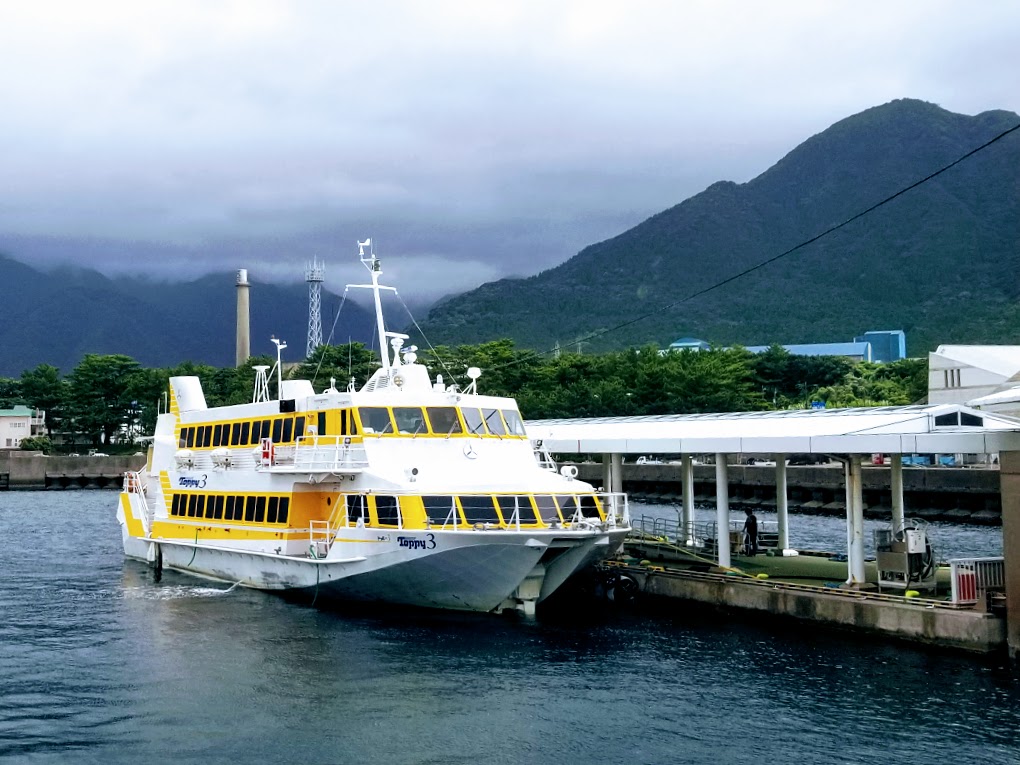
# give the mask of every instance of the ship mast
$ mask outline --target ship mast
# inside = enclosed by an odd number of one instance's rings
[[[350,284],[347,289],[358,288],[371,289],[373,293],[382,369],[386,370],[388,374],[399,365],[399,350],[403,340],[409,339],[407,334],[386,331],[384,323],[381,301],[381,290],[388,290],[396,292],[395,288],[379,284],[379,278],[381,274],[381,267],[380,260],[375,256],[371,238],[362,242],[358,240],[359,256],[363,265],[367,268],[371,275],[371,284]],[[394,348],[392,362],[388,350],[388,344],[392,344]],[[369,247],[369,255],[365,254],[365,247]]]
[[[379,279],[381,272],[381,265],[379,259],[375,256],[371,238],[358,242],[360,260],[370,273],[372,281],[371,287],[373,294],[382,365],[383,369],[390,369],[390,364],[381,301]],[[370,251],[367,258],[364,251],[365,247],[369,247]]]

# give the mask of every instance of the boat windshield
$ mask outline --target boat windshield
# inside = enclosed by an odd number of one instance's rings
[[[398,433],[415,435],[427,432],[423,410],[419,407],[394,407],[393,412],[396,428]]]
[[[484,416],[486,425],[490,433],[501,436],[506,434],[506,430],[498,409],[482,409]]]
[[[510,409],[503,409],[501,412],[506,423],[509,434],[517,436],[526,436],[526,431],[523,423],[517,411]]]
[[[552,496],[546,495],[535,495],[535,501],[538,507],[539,514],[542,520],[547,523],[559,522],[560,520],[555,502]]]
[[[462,433],[463,429],[455,407],[429,407],[426,409],[433,433],[440,435],[449,435]]]
[[[469,434],[485,435],[487,432],[483,422],[480,410],[476,408],[464,408],[463,411],[464,418]]]
[[[363,407],[359,410],[363,427],[364,434],[388,434],[394,432],[393,425],[387,408],[383,407]]]

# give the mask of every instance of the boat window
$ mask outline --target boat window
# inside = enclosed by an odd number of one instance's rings
[[[349,435],[353,436],[358,435],[358,425],[353,413],[353,410],[349,410],[348,419],[349,433],[345,433],[344,435]]]
[[[255,518],[255,496],[248,496],[246,499],[244,519],[247,522],[253,522]]]
[[[293,441],[293,435],[294,418],[285,418],[283,422],[282,442],[287,443]]]
[[[398,507],[398,497],[385,495],[375,497],[376,515],[379,525],[398,526],[400,521]]]
[[[305,417],[301,416],[296,418],[294,426],[294,439],[295,441],[304,436],[305,421]]]
[[[224,495],[216,495],[214,498],[214,519],[222,519],[225,499]]]
[[[251,444],[257,444],[260,442],[262,435],[262,424],[260,420],[252,421],[251,434]]]
[[[262,429],[261,439],[271,438],[271,420],[265,418],[262,422]]]
[[[187,439],[189,428],[182,428],[180,432],[178,447],[182,449],[187,447]]]
[[[282,440],[282,431],[283,423],[282,418],[274,418],[272,422],[272,441],[279,444]]]
[[[203,442],[202,445],[204,448],[210,446],[212,438],[212,425],[207,425],[202,428],[203,433],[202,438]]]
[[[205,509],[206,499],[205,495],[198,495],[195,516],[197,518],[203,518],[205,515]]]
[[[272,495],[268,500],[267,512],[266,519],[268,523],[275,523],[277,522],[280,498]]]
[[[387,434],[393,432],[393,426],[388,409],[381,407],[364,407],[359,409],[363,429],[366,434]]]
[[[282,497],[280,500],[278,515],[278,523],[288,523],[289,507],[290,497]]]
[[[467,522],[471,524],[489,522],[487,523],[499,524],[499,519],[491,496],[460,496],[459,499]]]
[[[188,508],[187,513],[188,517],[195,517],[196,510],[197,504],[197,495],[191,494],[188,498]]]
[[[546,523],[559,522],[559,517],[557,508],[552,496],[546,495],[536,495],[535,500],[539,513],[540,518]]]
[[[251,442],[249,441],[250,429],[250,423],[246,421],[246,422],[241,423],[241,433],[239,441],[238,440],[239,445],[247,445]]]
[[[223,437],[223,424],[218,424],[214,426],[213,437],[213,446],[218,447],[222,445]]]
[[[524,424],[516,410],[508,409],[503,409],[501,412],[506,423],[509,434],[517,436],[526,436],[526,432]]]
[[[240,444],[241,424],[238,422],[234,422],[231,427],[230,445],[236,445]]]
[[[431,426],[432,432],[438,435],[449,435],[457,433],[462,433],[463,429],[455,407],[428,407],[426,410]]]
[[[430,523],[434,524],[443,525],[448,521],[453,522],[452,512],[456,512],[453,496],[423,496],[422,499],[426,514]]]
[[[259,496],[256,498],[255,509],[255,517],[254,519],[256,523],[261,523],[265,521],[266,500],[266,496]]]
[[[506,429],[498,409],[482,409],[484,415],[487,428],[493,435],[506,435]]]
[[[174,494],[172,500],[171,510],[170,514],[173,516],[176,516],[180,514],[180,510],[182,495],[178,494]]]
[[[559,506],[561,517],[564,522],[570,522],[573,517],[577,512],[578,508],[577,500],[576,496],[558,495],[556,499]]]
[[[417,435],[427,432],[423,410],[419,407],[393,407],[393,414],[396,425],[397,432],[404,434]]]
[[[593,495],[582,495],[580,498],[580,504],[583,516],[587,518],[592,518],[597,517],[604,520],[605,516]]]
[[[237,498],[232,495],[226,498],[226,504],[224,516],[225,520],[234,520],[234,509]]]
[[[480,410],[476,408],[464,408],[462,411],[468,432],[472,434],[485,435],[486,431],[481,414]]]
[[[505,523],[510,524],[516,523],[514,516],[515,511],[519,513],[519,519],[521,524],[534,524],[537,520],[533,506],[528,496],[511,496],[501,495],[496,497],[498,503]]]
[[[367,503],[367,497],[364,495],[346,495],[345,499],[347,516],[348,523],[356,523],[358,519],[363,518],[365,523],[369,523],[369,515]]]
[[[321,410],[318,414],[318,420],[317,435],[321,436],[327,434],[326,421],[326,412]]]

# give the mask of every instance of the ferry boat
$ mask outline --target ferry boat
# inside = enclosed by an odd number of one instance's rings
[[[359,243],[359,257],[371,275],[371,283],[348,288],[367,288],[374,296],[381,366],[360,390],[331,387],[317,394],[308,380],[282,380],[279,361],[284,344],[277,342],[277,399],[270,398],[267,367],[257,367],[252,403],[208,408],[198,377],[170,377],[168,411],[159,416],[143,470],[126,474],[117,512],[126,556],[154,565],[260,590],[307,594],[309,602],[342,599],[484,612],[514,610],[528,615],[576,572],[616,553],[630,529],[626,495],[601,493],[578,479],[571,465],[558,471],[538,445],[532,446],[514,399],[478,393],[479,369],[468,369],[471,382],[463,388],[432,378],[402,334],[385,330],[381,299],[380,264],[368,242]]]

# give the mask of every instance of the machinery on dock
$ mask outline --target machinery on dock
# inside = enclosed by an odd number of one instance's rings
[[[922,590],[934,591],[936,587],[936,559],[930,540],[929,526],[921,520],[910,519],[899,525],[895,524],[883,529],[876,529],[875,536],[879,589]]]

